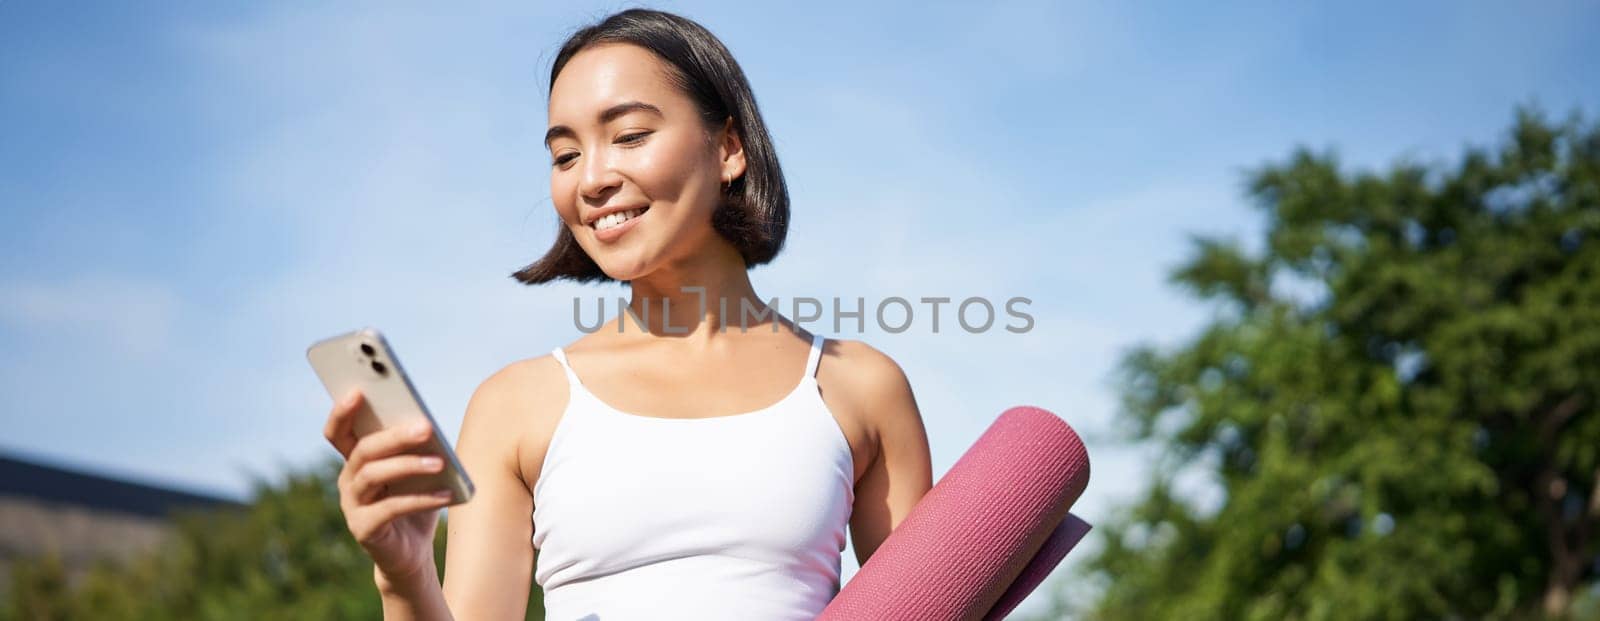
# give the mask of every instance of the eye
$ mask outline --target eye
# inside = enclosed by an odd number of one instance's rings
[[[569,152],[556,157],[553,161],[553,165],[560,166],[565,164],[577,157],[577,154]]]
[[[638,133],[629,134],[619,137],[615,142],[619,144],[635,144],[641,141],[652,132],[636,132]]]

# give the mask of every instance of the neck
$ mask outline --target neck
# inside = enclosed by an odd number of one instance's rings
[[[736,332],[742,329],[767,328],[776,316],[754,291],[742,258],[732,246],[726,243],[714,243],[714,250],[694,253],[686,260],[669,263],[651,272],[648,276],[630,281],[631,297],[629,308],[633,317],[623,316],[617,320],[625,323],[623,329],[638,334],[647,329],[650,335],[683,338],[707,344],[725,332]]]

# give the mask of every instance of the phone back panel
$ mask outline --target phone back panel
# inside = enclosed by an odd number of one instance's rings
[[[352,389],[360,389],[366,399],[352,422],[353,432],[360,438],[378,430],[425,421],[434,429],[429,443],[409,453],[438,455],[446,460],[446,468],[439,473],[400,480],[389,486],[390,494],[422,493],[447,488],[456,492],[451,504],[464,502],[472,495],[473,487],[438,426],[416,393],[401,365],[381,333],[371,327],[316,342],[307,351],[308,360],[333,399],[342,399]]]

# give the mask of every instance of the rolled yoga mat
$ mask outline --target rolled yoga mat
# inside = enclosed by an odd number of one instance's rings
[[[1090,530],[1091,526],[1070,512],[1050,535],[1016,580],[1012,582],[1000,599],[985,617],[985,621],[1001,621],[1037,587],[1059,563],[1064,557]]]
[[[1067,512],[1085,488],[1089,475],[1089,460],[1083,444],[1071,427],[1050,411],[1024,405],[1006,410],[923,498],[820,614],[819,621],[905,620],[916,621],[1000,619],[1036,587],[1089,528]]]

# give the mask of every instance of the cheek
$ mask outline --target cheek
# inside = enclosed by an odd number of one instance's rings
[[[656,149],[640,149],[631,160],[629,175],[651,200],[676,200],[681,193],[684,180],[681,160],[671,145],[662,144]]]
[[[552,202],[560,218],[567,224],[575,223],[577,219],[573,182],[570,175],[553,168],[550,180],[550,186]]]
[[[675,202],[678,212],[690,212],[700,207],[704,197],[694,196],[695,188],[704,184],[696,180],[705,175],[708,164],[704,153],[692,141],[682,141],[674,144],[661,144],[659,149],[653,149],[646,153],[640,153],[634,162],[633,178],[651,200]]]
[[[670,157],[663,157],[651,175],[653,186],[646,189],[652,200],[672,203],[672,220],[683,222],[701,221],[710,217],[717,187],[709,187],[702,177],[708,174],[696,151],[686,150]]]

